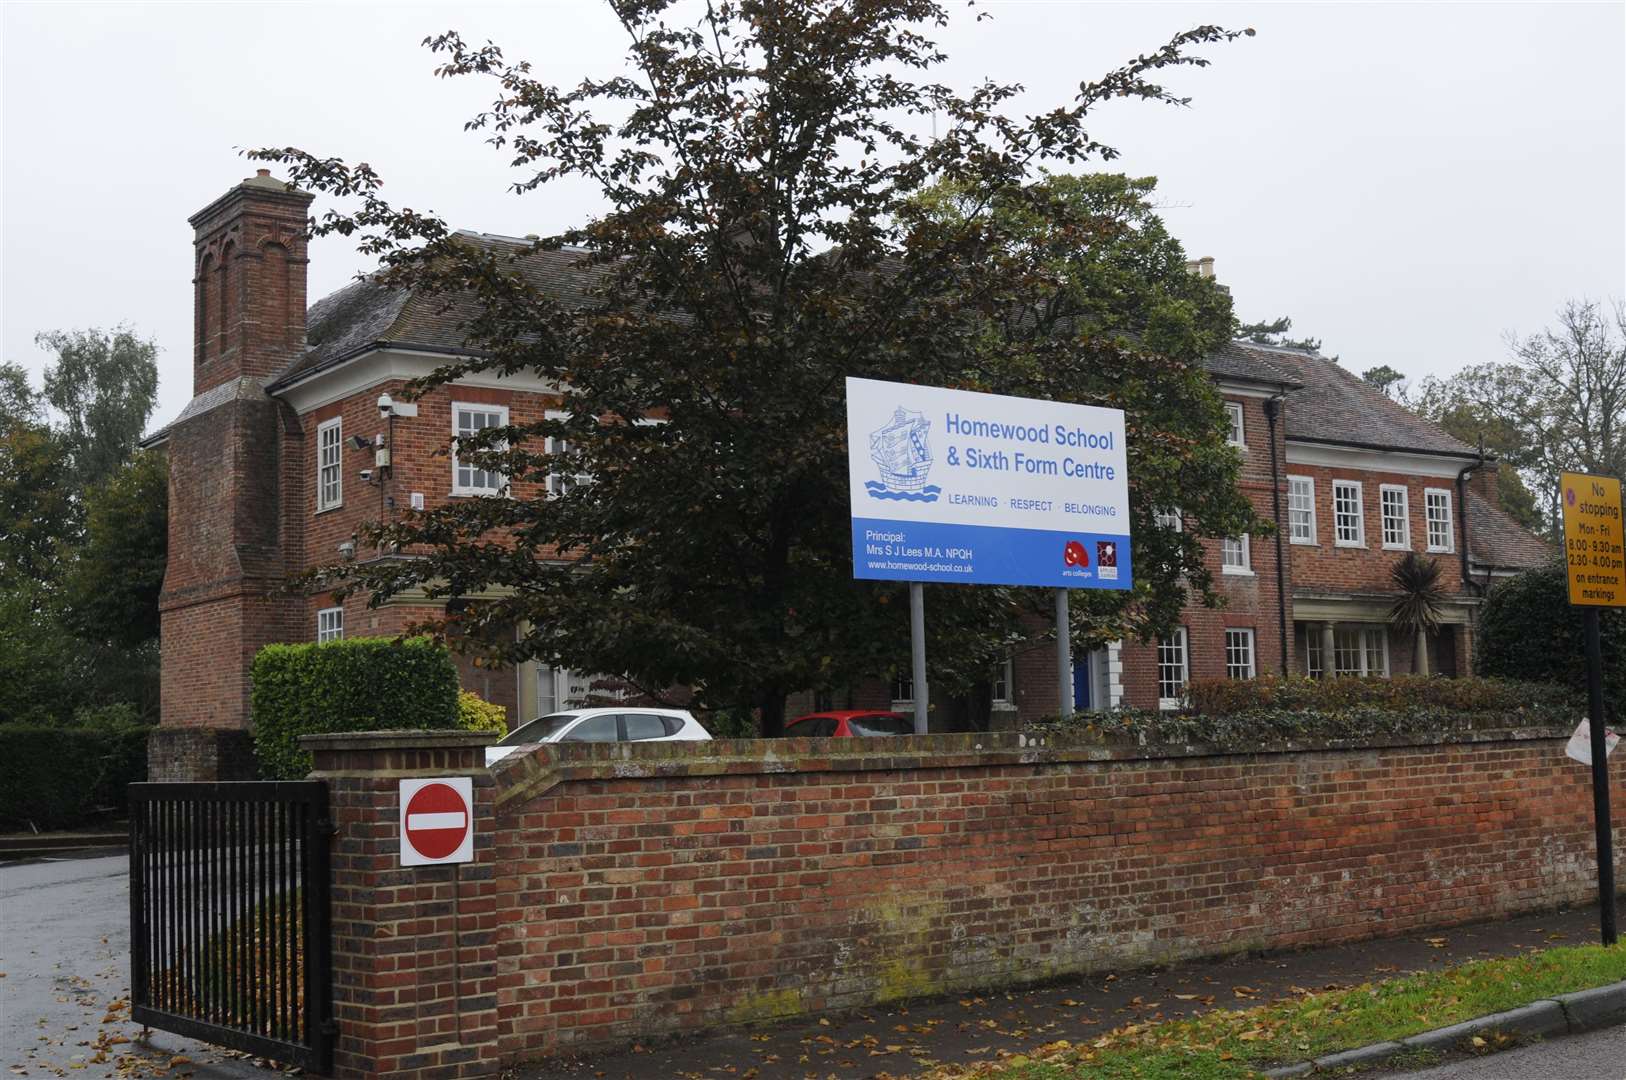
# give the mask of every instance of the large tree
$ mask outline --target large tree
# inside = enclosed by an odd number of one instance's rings
[[[1426,378],[1410,403],[1414,408],[1469,444],[1482,443],[1503,462],[1503,507],[1533,527],[1540,520],[1536,492],[1546,497],[1549,526],[1557,524],[1557,474],[1563,470],[1626,476],[1626,306],[1582,300],[1568,302],[1556,313],[1557,326],[1523,338],[1509,334],[1510,361],[1473,365],[1445,379]]]
[[[77,485],[82,489],[105,481],[133,454],[157,398],[157,345],[141,338],[125,326],[108,332],[97,329],[47,332],[37,335],[35,343],[58,354],[56,360],[44,369],[44,398],[60,418],[59,429],[70,455]]]
[[[759,710],[766,735],[781,731],[787,692],[849,683],[893,669],[908,651],[904,586],[851,579],[842,376],[854,375],[1121,407],[1127,411],[1138,585],[1133,593],[1079,596],[1077,629],[1087,642],[1156,632],[1170,624],[1184,585],[1209,591],[1197,544],[1154,527],[1155,511],[1178,503],[1207,532],[1261,529],[1236,487],[1237,458],[1223,451],[1219,408],[1197,365],[1216,296],[1167,273],[1125,268],[1144,296],[1180,284],[1159,302],[1121,313],[1074,288],[1067,274],[1092,258],[1100,281],[1114,273],[1108,251],[1124,232],[1093,200],[1036,181],[1039,165],[1111,159],[1085,126],[1094,107],[1121,96],[1184,103],[1152,79],[1163,68],[1205,64],[1191,49],[1238,35],[1203,26],[1095,81],[1084,81],[1075,100],[1020,120],[1005,114],[1020,87],[988,83],[962,95],[923,77],[945,58],[922,32],[947,18],[930,0],[710,4],[694,26],[671,23],[665,0],[614,4],[628,39],[629,72],[560,88],[534,78],[528,65],[447,32],[426,44],[445,59],[439,74],[491,78],[498,99],[470,122],[521,170],[520,193],[572,176],[599,187],[606,209],[584,225],[519,248],[472,243],[435,216],[389,205],[373,169],[285,147],[254,155],[289,166],[293,182],[350,200],[315,223],[316,233],[356,234],[390,283],[457,298],[470,342],[485,353],[440,369],[431,384],[479,371],[534,371],[563,387],[566,416],[487,432],[464,448],[519,482],[552,471],[592,477],[549,499],[476,498],[388,523],[380,538],[418,556],[362,569],[350,582],[379,600],[406,588],[427,587],[432,595],[491,597],[459,617],[465,629],[507,657],[624,674],[645,690],[692,686],[702,706]],[[1022,614],[1044,606],[1032,590],[944,587],[928,590],[934,681],[948,691],[974,683],[1025,632]],[[566,299],[535,286],[521,271],[526,257],[571,245],[586,295]],[[1105,199],[1146,220],[1129,190]],[[928,193],[946,189],[963,195],[951,214]],[[1087,318],[1033,318],[1061,306]]]

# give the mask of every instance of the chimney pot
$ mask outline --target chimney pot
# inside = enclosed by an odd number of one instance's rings
[[[260,168],[256,170],[256,175],[259,177],[270,177],[270,170],[267,168]]]

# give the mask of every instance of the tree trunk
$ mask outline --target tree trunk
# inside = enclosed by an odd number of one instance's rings
[[[1428,650],[1427,631],[1420,627],[1416,632],[1416,644],[1414,664],[1415,673],[1426,676],[1431,674],[1430,670]]]
[[[762,738],[778,738],[784,736],[786,713],[786,698],[784,692],[774,689],[766,692],[759,703],[760,723],[760,730]]]

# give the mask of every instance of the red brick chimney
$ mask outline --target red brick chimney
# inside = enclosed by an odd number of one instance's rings
[[[311,194],[294,189],[262,168],[188,220],[195,230],[194,306],[195,310],[194,395],[235,378],[275,376],[303,352],[305,341],[307,258],[305,233]]]
[[[243,779],[255,769],[249,742],[249,675],[254,656],[267,643],[297,639],[299,604],[278,592],[290,571],[284,522],[300,496],[302,435],[292,411],[265,392],[264,383],[301,355],[305,347],[306,227],[310,196],[260,170],[192,217],[195,255],[194,398],[167,431],[164,445],[169,461],[169,551],[161,598],[161,724],[149,744],[149,776],[155,780]]]

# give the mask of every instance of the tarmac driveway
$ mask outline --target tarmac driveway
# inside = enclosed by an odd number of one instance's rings
[[[0,865],[0,1064],[9,1076],[193,1077],[197,1080],[233,1080],[278,1077],[281,1073],[235,1053],[162,1032],[153,1032],[149,1042],[138,1041],[142,1028],[129,1019],[129,902],[126,854],[19,862]]]

